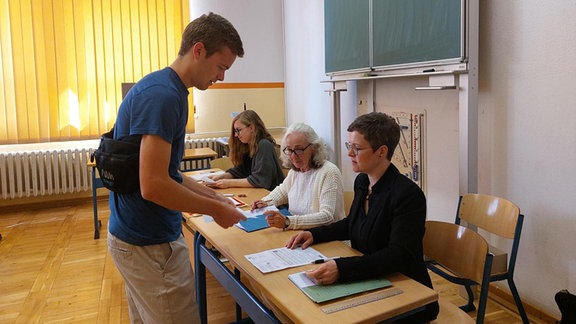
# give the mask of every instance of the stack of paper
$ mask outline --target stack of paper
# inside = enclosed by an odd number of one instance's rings
[[[392,286],[392,284],[389,280],[382,278],[345,283],[337,283],[329,285],[319,285],[315,282],[306,276],[305,271],[288,275],[289,279],[311,299],[315,302],[319,303],[359,293],[381,288]]]

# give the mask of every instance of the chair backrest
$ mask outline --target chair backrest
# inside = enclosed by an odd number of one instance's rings
[[[513,203],[503,198],[481,194],[466,194],[460,197],[460,201],[458,209],[456,223],[459,224],[459,218],[470,224],[474,225],[496,235],[509,239],[514,239],[517,230],[518,220],[520,216],[520,209]]]
[[[423,245],[424,255],[429,258],[434,260],[445,268],[461,278],[472,280],[478,284],[482,284],[486,274],[486,264],[489,253],[489,248],[487,242],[482,236],[470,229],[456,224],[436,221],[426,221],[426,228],[423,240]]]
[[[228,170],[228,169],[233,167],[233,163],[231,161],[229,157],[223,157],[221,158],[217,158],[210,161],[210,167],[213,168],[218,168],[224,171]]]

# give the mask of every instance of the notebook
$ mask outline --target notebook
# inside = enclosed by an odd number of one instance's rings
[[[392,284],[389,280],[382,278],[358,281],[347,283],[337,283],[329,285],[319,285],[305,275],[305,270],[288,276],[289,279],[312,300],[317,303],[321,303],[327,301],[339,298],[373,290],[386,287],[392,286]]]

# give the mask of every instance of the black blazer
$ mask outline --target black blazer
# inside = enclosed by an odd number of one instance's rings
[[[318,243],[335,240],[350,240],[353,248],[363,253],[363,256],[341,258],[336,260],[340,276],[338,281],[346,282],[379,277],[388,274],[399,272],[431,288],[432,284],[423,259],[422,241],[425,229],[426,211],[426,199],[421,189],[412,181],[400,173],[392,163],[389,168],[373,187],[369,199],[369,209],[366,215],[364,205],[368,192],[369,180],[367,174],[360,174],[356,177],[354,187],[354,199],[348,217],[338,222],[328,225],[311,229],[314,239],[314,243]],[[403,322],[417,323],[433,320],[437,315],[439,310],[437,302],[427,306],[425,310],[407,318]]]

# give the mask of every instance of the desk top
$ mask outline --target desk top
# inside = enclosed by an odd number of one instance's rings
[[[401,274],[394,274],[387,277],[395,287],[401,289],[403,293],[387,298],[328,314],[321,311],[323,307],[342,300],[317,304],[304,295],[288,278],[289,274],[318,267],[315,265],[307,265],[264,274],[254,267],[251,262],[246,259],[245,255],[255,253],[274,248],[282,247],[285,243],[297,231],[285,231],[275,228],[270,228],[249,233],[235,227],[228,229],[223,229],[214,222],[207,223],[202,217],[187,217],[187,225],[198,231],[228,259],[242,274],[243,278],[247,278],[254,288],[253,292],[275,312],[280,312],[295,322],[302,323],[377,322],[399,315],[437,300],[437,292]],[[328,257],[361,255],[357,251],[338,241],[312,245],[314,248]],[[230,188],[221,192],[241,192],[247,195],[244,199],[248,203],[265,195],[267,190],[252,188]]]
[[[196,148],[186,149],[183,158],[183,160],[190,160],[208,158],[212,158],[210,159],[216,158],[218,154],[213,150],[212,149],[207,147],[202,147],[204,148]]]

